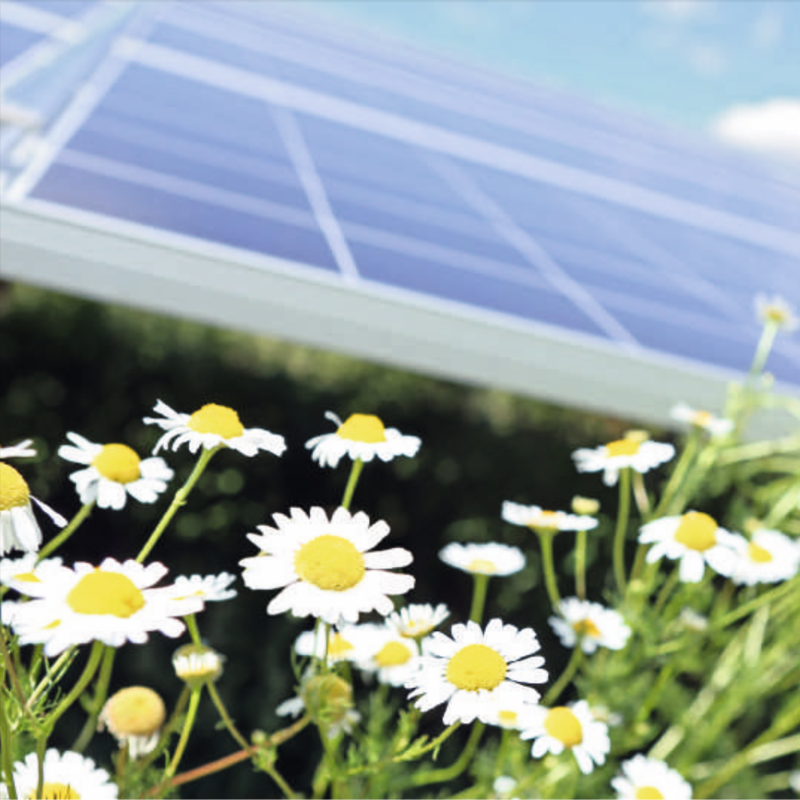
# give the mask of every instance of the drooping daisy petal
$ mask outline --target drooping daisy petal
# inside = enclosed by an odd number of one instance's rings
[[[762,529],[755,531],[750,541],[738,536],[732,541],[736,554],[736,560],[730,577],[735,584],[752,586],[758,583],[776,583],[794,577],[800,568],[800,542],[791,539],[779,531]]]
[[[173,477],[174,473],[159,456],[142,460],[129,446],[115,443],[103,445],[93,443],[72,431],[66,437],[74,444],[61,446],[58,451],[60,456],[66,460],[86,465],[86,468],[71,474],[70,479],[74,482],[82,504],[96,501],[99,508],[123,509],[128,494],[141,502],[153,503],[160,493],[166,490],[168,481]]]
[[[627,643],[631,630],[620,614],[597,603],[582,600],[573,597],[563,599],[556,609],[560,616],[554,616],[548,620],[564,646],[573,647],[580,643],[581,649],[588,654],[594,653],[599,646],[615,650],[622,649]]]
[[[176,576],[174,585],[176,592],[176,598],[193,597],[198,597],[205,602],[214,602],[223,601],[235,597],[237,593],[235,589],[228,588],[236,579],[234,575],[224,572],[217,575],[210,575],[202,576],[197,574],[188,576]]]
[[[61,515],[31,494],[28,484],[19,472],[8,464],[0,462],[0,555],[15,549],[31,552],[37,552],[42,542],[42,534],[34,515],[31,500],[47,514],[56,525],[63,527],[68,523]]]
[[[174,451],[186,443],[193,454],[201,448],[212,449],[220,445],[225,445],[249,457],[256,455],[258,451],[264,450],[279,456],[287,449],[283,437],[263,429],[255,428],[245,429],[236,411],[227,407],[211,403],[205,405],[190,415],[176,412],[160,399],[153,410],[163,417],[144,417],[144,423],[157,425],[167,432],[159,439],[152,453],[156,453],[163,447],[170,447]]]
[[[698,582],[702,579],[706,563],[721,575],[730,576],[736,563],[736,536],[718,526],[715,520],[703,512],[689,511],[679,516],[665,517],[651,521],[640,528],[639,543],[653,544],[646,556],[647,563],[652,563],[664,556],[670,559],[680,561],[680,579],[685,582]]]
[[[587,774],[593,771],[595,765],[602,765],[611,748],[607,725],[595,719],[586,701],[579,701],[571,705],[554,707],[549,709],[539,706],[531,710],[531,724],[522,731],[521,739],[533,739],[531,753],[534,758],[540,758],[548,752],[558,755],[569,749],[575,757],[582,773]]]
[[[765,294],[758,294],[755,298],[755,307],[758,318],[765,324],[772,324],[789,332],[797,329],[800,324],[800,320],[789,303],[782,297],[778,295],[769,296]]]
[[[533,656],[541,647],[532,629],[518,630],[514,625],[504,625],[500,619],[492,619],[484,631],[474,622],[453,625],[450,638],[437,630],[429,639],[421,660],[421,669],[408,679],[405,687],[411,690],[409,697],[416,698],[414,704],[424,712],[445,702],[444,724],[449,725],[458,720],[468,723],[477,718],[485,722],[493,718],[497,703],[513,708],[538,701],[540,693],[527,684],[538,684],[547,681],[547,672],[540,668],[544,663],[542,656]],[[526,658],[526,667],[514,674],[514,662]]]
[[[445,546],[439,553],[440,559],[449,565],[471,574],[506,576],[518,572],[524,568],[526,563],[525,556],[519,548],[499,543],[471,543],[463,544],[452,542]]]
[[[60,753],[51,747],[45,753],[43,764],[43,778],[42,797],[63,798],[81,798],[87,800],[115,800],[118,796],[118,788],[111,780],[111,776],[104,770],[96,766],[93,760],[71,751]],[[17,796],[23,798],[37,797],[36,791],[38,786],[39,772],[39,762],[36,753],[29,753],[22,762],[15,762],[13,775]]]
[[[148,632],[158,630],[172,638],[181,634],[185,627],[179,617],[202,610],[204,601],[198,597],[182,597],[174,586],[152,587],[167,573],[167,568],[156,561],[146,567],[131,560],[121,563],[108,557],[97,567],[79,561],[72,569],[61,565],[56,558],[38,564],[33,574],[35,581],[18,574],[2,581],[31,599],[14,610],[12,624],[21,644],[43,643],[46,656],[57,655],[69,646],[98,640],[116,648],[128,641],[140,644],[148,640]]]
[[[598,523],[593,517],[584,515],[571,514],[561,511],[549,511],[535,505],[524,505],[504,500],[501,513],[502,518],[507,522],[536,530],[549,530],[570,531],[589,530],[595,528]]]
[[[621,773],[611,780],[611,785],[617,794],[617,800],[642,800],[646,798],[653,800],[692,800],[692,787],[677,771],[672,769],[664,762],[639,754],[621,764]]]
[[[609,486],[617,484],[619,469],[627,467],[643,473],[668,461],[675,455],[675,449],[671,444],[640,440],[634,437],[614,441],[593,449],[583,448],[573,452],[573,458],[579,472],[587,472],[604,471],[604,483]]]
[[[359,614],[375,610],[384,615],[394,610],[389,595],[403,594],[413,588],[414,580],[412,576],[386,571],[411,563],[411,553],[401,547],[383,551],[370,550],[389,533],[388,525],[381,521],[371,524],[363,511],[352,515],[345,508],[338,508],[329,521],[323,509],[314,506],[308,514],[297,508],[292,509],[290,518],[280,514],[272,515],[277,527],[259,526],[262,535],[249,534],[248,538],[261,549],[262,555],[241,560],[245,584],[251,589],[272,589],[285,587],[267,606],[268,615],[290,611],[296,616],[312,615],[330,623],[357,622]]]
[[[130,757],[136,759],[151,752],[157,744],[160,732],[166,717],[166,708],[162,699],[158,693],[148,687],[140,686],[129,686],[118,691],[107,700],[98,718],[98,726],[101,731],[106,726],[117,740],[120,746],[126,745]]]
[[[306,448],[312,450],[311,457],[322,466],[336,467],[343,456],[348,455],[354,462],[357,458],[364,462],[372,461],[376,457],[383,461],[387,462],[400,455],[412,457],[417,454],[421,441],[417,436],[404,435],[394,428],[385,428],[383,423],[377,416],[364,414],[353,414],[343,423],[333,412],[327,412],[326,417],[332,420],[338,426],[335,432],[314,437],[305,444]]]

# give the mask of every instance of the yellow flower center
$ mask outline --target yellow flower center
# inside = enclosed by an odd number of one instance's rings
[[[368,443],[377,443],[386,441],[385,430],[383,423],[377,416],[361,414],[353,414],[338,428],[337,433],[341,438]]]
[[[484,574],[493,574],[497,572],[497,568],[494,562],[484,559],[474,559],[467,565],[466,569],[470,572]]]
[[[0,511],[7,511],[16,507],[24,507],[29,503],[30,493],[29,487],[18,471],[9,465],[0,462]]]
[[[57,782],[44,782],[42,786],[42,794],[37,796],[47,800],[78,800],[82,797],[73,787],[68,784]],[[31,798],[37,797],[35,789],[28,797]]]
[[[579,620],[572,624],[572,627],[576,634],[580,636],[587,636],[595,638],[600,638],[601,635],[599,630],[592,620],[585,618],[587,619]]]
[[[328,655],[333,658],[341,658],[345,657],[345,654],[354,650],[353,644],[348,641],[338,632],[334,632],[329,638],[328,647]]]
[[[542,510],[536,518],[529,523],[529,527],[536,529],[536,528],[557,529],[559,526],[559,522],[561,517],[561,513],[547,510]]]
[[[166,709],[161,697],[152,689],[141,686],[131,686],[116,692],[107,702],[103,710],[103,716],[113,734],[119,738],[129,736],[150,736],[160,729],[165,719]]]
[[[98,568],[82,577],[67,595],[66,602],[75,613],[90,615],[111,615],[121,618],[128,618],[144,607],[145,601],[141,592],[128,577],[120,573],[103,571]]]
[[[753,562],[760,563],[768,563],[774,560],[771,552],[751,541],[748,545],[748,556]]]
[[[636,800],[664,800],[664,795],[656,788],[652,786],[643,786],[637,788],[635,794]]]
[[[482,644],[469,644],[460,649],[449,661],[446,672],[446,679],[459,689],[470,691],[477,691],[481,689],[492,690],[501,684],[505,678],[507,671],[507,664],[505,660],[497,651],[490,647]]]
[[[515,726],[518,718],[518,713],[512,710],[500,710],[498,713],[498,721],[505,727],[511,727]]]
[[[412,657],[412,653],[407,646],[400,642],[392,641],[384,645],[374,658],[380,667],[387,667],[398,666],[407,663]]]
[[[785,323],[789,318],[789,314],[785,308],[776,304],[767,304],[763,310],[763,314],[764,320],[780,325]]]
[[[227,407],[211,403],[205,405],[191,415],[187,426],[199,434],[213,433],[225,439],[236,438],[242,436],[245,430],[236,411]]]
[[[707,427],[713,420],[712,414],[704,410],[696,410],[691,417],[691,423],[700,427]]]
[[[705,513],[692,511],[684,514],[674,535],[674,540],[690,549],[700,551],[708,550],[716,544],[716,531],[718,526],[714,519]]]
[[[627,456],[631,456],[638,453],[640,445],[639,441],[632,439],[622,439],[611,442],[605,445],[607,457]]]
[[[339,536],[326,534],[317,537],[299,548],[296,554],[294,563],[296,572],[301,579],[324,590],[343,591],[351,588],[359,583],[365,574],[364,556],[349,540]]]
[[[93,459],[91,463],[103,477],[115,482],[125,484],[138,480],[141,476],[140,469],[140,458],[131,448],[123,444],[109,444],[104,446],[100,453]]]
[[[562,706],[552,708],[545,719],[544,728],[549,735],[558,740],[567,748],[571,748],[581,743],[583,739],[582,725],[571,709]]]

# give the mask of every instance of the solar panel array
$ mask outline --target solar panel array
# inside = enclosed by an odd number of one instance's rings
[[[78,101],[71,91],[50,112],[32,156],[7,169],[6,205],[53,216],[78,211],[104,232],[123,222],[157,241],[159,231],[229,248],[225,253],[269,256],[262,262],[247,260],[263,270],[294,267],[307,279],[412,306],[440,307],[454,317],[506,325],[528,336],[520,347],[555,338],[585,344],[594,353],[621,353],[644,362],[726,377],[747,369],[759,331],[752,309],[756,292],[779,293],[800,308],[800,183],[796,175],[706,142],[518,81],[507,80],[379,39],[368,40],[296,14],[289,5],[225,2],[142,3],[97,24],[93,3],[57,3],[59,14],[95,27],[72,50],[94,55]],[[790,391],[800,390],[800,349],[796,338],[779,338],[769,368]],[[0,76],[30,49],[35,32],[16,29],[14,14],[2,19],[2,42],[13,42]],[[43,94],[12,80],[5,97],[32,105]],[[38,82],[60,68],[63,58],[41,68]],[[55,4],[40,1],[18,4],[52,13]]]

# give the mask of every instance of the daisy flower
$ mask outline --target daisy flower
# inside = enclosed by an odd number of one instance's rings
[[[450,615],[450,611],[445,604],[441,603],[434,607],[430,604],[412,604],[390,614],[387,618],[387,622],[402,636],[419,640],[429,634],[445,620]]]
[[[364,414],[352,414],[343,424],[336,414],[329,411],[324,415],[338,426],[334,433],[324,434],[313,438],[306,442],[305,448],[312,450],[311,457],[322,466],[336,467],[343,456],[347,455],[354,461],[358,459],[364,462],[372,461],[376,457],[387,462],[400,455],[412,457],[418,452],[421,441],[418,437],[401,434],[396,428],[385,428],[383,423],[377,416]]]
[[[381,627],[373,622],[359,625],[348,624],[329,631],[327,645],[327,657],[329,662],[334,663],[341,661],[354,661],[367,657],[364,646],[367,639]],[[316,627],[312,630],[305,631],[299,635],[294,644],[295,651],[301,656],[314,657],[321,661],[326,657],[326,638],[324,628]]]
[[[545,510],[537,505],[524,505],[504,500],[501,513],[502,519],[507,522],[536,530],[549,530],[568,531],[589,530],[595,528],[598,524],[597,520],[590,516],[571,514],[561,511]]]
[[[222,601],[235,597],[237,593],[235,589],[228,589],[229,585],[235,580],[235,576],[226,572],[216,575],[210,575],[202,576],[197,574],[189,576],[177,576],[174,585],[178,599],[193,597],[201,598],[204,603]]]
[[[521,739],[533,739],[531,753],[534,758],[540,758],[548,752],[558,755],[568,748],[573,753],[583,774],[592,773],[595,764],[599,766],[603,764],[610,749],[610,742],[607,725],[595,719],[586,701],[579,701],[568,706],[559,706],[548,709],[537,705],[531,712],[534,722],[521,733]]]
[[[579,472],[587,472],[604,471],[604,483],[608,486],[615,485],[618,479],[619,470],[628,467],[643,473],[668,461],[674,456],[675,450],[671,444],[648,441],[640,441],[636,438],[624,438],[593,449],[583,448],[576,451],[572,454]]]
[[[496,704],[501,703],[504,707],[517,708],[526,703],[537,703],[540,693],[526,684],[538,684],[547,681],[547,672],[541,668],[545,659],[534,655],[541,647],[532,628],[519,630],[511,624],[504,625],[500,619],[492,619],[483,631],[475,621],[454,625],[451,630],[452,639],[437,630],[427,641],[421,667],[405,684],[411,690],[409,698],[416,698],[415,706],[424,711],[447,702],[443,720],[446,726],[459,720],[468,724],[477,718],[484,722],[491,718]]]
[[[173,586],[153,587],[167,572],[167,568],[157,561],[146,567],[131,560],[121,563],[108,557],[97,567],[80,561],[71,569],[63,566],[54,558],[36,566],[33,576],[13,576],[3,582],[32,599],[15,607],[11,622],[21,644],[43,643],[45,656],[55,656],[70,646],[98,640],[116,648],[129,641],[139,644],[147,641],[149,631],[158,630],[172,638],[179,636],[186,626],[177,618],[203,609],[203,600],[198,597],[180,597],[180,591]],[[1,616],[5,619],[6,612],[4,603]]]
[[[624,648],[631,633],[630,628],[619,613],[598,603],[586,601],[573,597],[563,599],[556,609],[560,617],[552,616],[548,621],[565,647],[573,647],[579,643],[583,652],[590,654],[595,652],[599,646],[615,650]]]
[[[283,589],[267,606],[268,615],[290,611],[296,616],[315,616],[328,623],[357,622],[359,614],[375,610],[385,616],[394,609],[388,595],[404,594],[413,588],[414,577],[387,571],[411,563],[413,557],[407,549],[399,548],[369,552],[389,534],[389,526],[381,520],[372,525],[364,511],[352,515],[343,507],[337,508],[329,521],[323,508],[313,507],[308,514],[298,508],[292,508],[290,517],[278,513],[272,515],[277,527],[259,526],[262,535],[248,533],[248,538],[262,550],[261,555],[241,560],[244,582],[251,589]]]
[[[451,566],[471,574],[506,576],[521,571],[525,566],[525,556],[519,548],[499,543],[472,543],[462,544],[453,542],[445,546],[439,553],[440,559]]]
[[[523,730],[533,724],[532,711],[539,704],[528,703],[518,704],[510,703],[507,698],[501,697],[495,702],[488,704],[483,721],[489,724],[506,729],[515,730]]]
[[[357,665],[364,671],[377,673],[377,678],[380,683],[396,686],[402,686],[417,673],[421,666],[420,651],[416,641],[398,634],[395,629],[387,624],[377,626],[370,637],[364,640],[365,649],[368,648],[366,657],[359,658]]]
[[[108,728],[117,740],[120,747],[127,746],[129,755],[134,759],[151,752],[157,745],[160,732],[166,717],[166,709],[162,699],[154,690],[143,686],[130,686],[118,691],[107,700],[98,718],[98,729]]]
[[[220,445],[225,445],[249,457],[256,455],[259,450],[264,450],[280,456],[286,448],[284,437],[263,429],[257,428],[245,429],[242,424],[236,411],[227,407],[211,403],[205,405],[190,415],[176,412],[160,399],[153,410],[163,417],[144,417],[145,424],[155,424],[167,431],[158,441],[152,453],[156,453],[163,447],[170,447],[174,451],[186,443],[193,454],[202,447],[208,451]]]
[[[678,403],[670,410],[670,416],[677,421],[688,423],[697,428],[703,429],[713,436],[721,436],[726,434],[732,430],[734,426],[732,421],[728,419],[718,417],[705,410],[697,410],[684,403]]]
[[[79,497],[84,504],[96,501],[99,508],[123,509],[128,495],[143,503],[153,503],[167,487],[167,483],[175,474],[161,457],[153,457],[141,460],[134,450],[126,445],[114,443],[103,445],[95,444],[75,433],[69,432],[66,437],[74,444],[60,446],[58,453],[62,459],[88,466],[84,469],[71,473],[70,478],[75,484]]]
[[[0,555],[14,549],[18,549],[29,552],[38,552],[42,539],[42,534],[34,516],[31,499],[49,516],[57,526],[63,527],[68,523],[61,515],[31,494],[27,483],[19,472],[8,464],[0,462]],[[6,451],[14,449],[6,447]]]
[[[757,583],[775,583],[794,577],[800,567],[800,547],[797,542],[778,531],[762,529],[755,531],[749,543],[744,537],[736,537],[735,544],[737,556],[731,579],[735,584],[752,586]]]
[[[669,768],[665,762],[639,754],[621,764],[621,773],[611,781],[612,788],[616,791],[618,800],[640,800],[645,797],[653,800],[692,800],[692,787],[676,770]]]
[[[84,798],[88,800],[111,800],[118,797],[118,789],[107,772],[96,766],[93,760],[71,751],[61,753],[52,748],[45,752],[43,767],[43,776],[42,797],[63,798]],[[37,791],[39,772],[39,761],[36,753],[29,753],[24,760],[14,764],[13,778],[17,796],[23,798],[37,797]]]
[[[179,648],[173,655],[172,663],[177,676],[191,687],[202,685],[210,681],[215,681],[221,676],[223,669],[223,657],[212,648],[205,645],[198,645],[193,642]]]
[[[800,321],[789,303],[783,298],[778,295],[770,297],[764,294],[760,294],[755,297],[755,306],[757,315],[761,322],[765,324],[771,323],[788,331],[794,330],[800,325]]]
[[[721,575],[730,576],[735,565],[737,536],[719,527],[712,517],[702,512],[690,511],[678,516],[664,517],[648,523],[640,528],[639,543],[655,545],[647,552],[646,562],[652,563],[664,556],[673,560],[680,560],[680,579],[685,582],[696,583],[702,580],[705,562]]]
[[[37,452],[31,445],[33,444],[33,439],[26,439],[13,446],[4,447],[0,447],[0,459],[14,457],[29,457],[36,456]]]

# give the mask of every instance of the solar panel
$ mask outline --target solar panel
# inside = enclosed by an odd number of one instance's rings
[[[719,404],[725,383],[745,371],[760,332],[751,307],[756,292],[778,293],[800,307],[800,179],[771,164],[562,95],[399,46],[333,29],[282,4],[226,3],[70,4],[83,33],[21,78],[14,70],[38,45],[20,41],[8,81],[0,70],[4,96],[43,118],[33,146],[16,126],[13,147],[0,148],[4,173],[3,268],[8,277],[267,333],[462,380],[490,384],[596,410],[663,422],[673,402],[682,399],[707,407]],[[779,338],[769,364],[782,390],[800,396],[800,349],[795,338]],[[4,37],[17,27],[12,14],[0,27]]]

